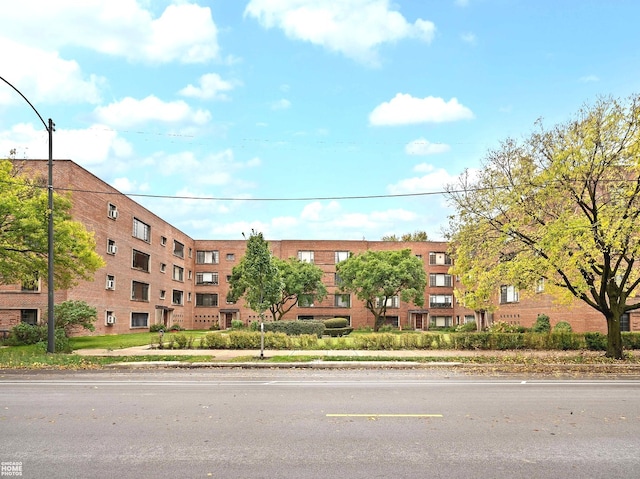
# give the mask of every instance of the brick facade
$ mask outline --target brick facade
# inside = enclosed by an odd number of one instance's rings
[[[107,184],[70,160],[54,160],[54,186],[57,192],[71,191],[73,205],[72,216],[95,234],[97,252],[105,259],[106,266],[97,271],[93,281],[84,281],[68,291],[55,291],[55,303],[67,300],[84,300],[99,310],[95,334],[118,334],[148,330],[150,325],[160,323],[169,326],[176,323],[187,329],[208,329],[215,324],[227,329],[235,319],[247,324],[258,319],[256,313],[247,308],[242,298],[237,304],[226,303],[231,271],[245,253],[245,240],[195,240]],[[319,319],[331,317],[347,317],[354,328],[373,325],[373,316],[355,296],[343,298],[336,285],[336,263],[349,254],[357,254],[370,250],[388,250],[408,248],[423,259],[428,280],[423,308],[400,302],[387,310],[387,322],[404,329],[428,329],[430,325],[454,326],[474,318],[474,313],[458,304],[453,297],[454,281],[448,274],[447,242],[407,242],[315,240],[281,240],[269,242],[273,254],[279,258],[300,257],[312,261],[323,270],[328,295],[322,302],[304,307],[295,306],[284,319]],[[531,326],[540,312],[548,313],[553,323],[567,319],[577,331],[602,330],[604,321],[584,307],[574,310],[565,308],[553,309],[549,297],[540,295],[517,304],[503,305],[493,315],[495,319]],[[43,286],[34,291],[24,291],[17,285],[1,285],[0,290],[0,329],[7,329],[23,320],[46,321],[47,291]],[[46,176],[47,160],[14,160],[15,164],[28,174]],[[632,317],[631,330],[640,330],[640,321]]]

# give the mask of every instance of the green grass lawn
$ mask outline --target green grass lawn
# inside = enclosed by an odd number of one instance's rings
[[[139,333],[116,335],[89,336],[76,337],[69,339],[73,350],[84,349],[105,349],[112,350],[132,347],[149,345],[153,342],[158,343],[159,333],[154,333],[147,332],[143,333]],[[180,334],[197,337],[205,335],[208,331],[182,331],[178,332],[168,332],[164,333],[164,341],[168,340],[171,335]]]

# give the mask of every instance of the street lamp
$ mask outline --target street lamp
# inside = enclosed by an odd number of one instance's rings
[[[54,308],[54,273],[53,258],[54,254],[53,241],[53,154],[52,142],[55,125],[51,119],[46,123],[38,111],[31,103],[17,88],[4,78],[0,76],[0,79],[18,93],[29,105],[43,124],[48,133],[48,188],[48,277],[47,281],[48,285],[48,328],[47,353],[55,353],[55,331]]]

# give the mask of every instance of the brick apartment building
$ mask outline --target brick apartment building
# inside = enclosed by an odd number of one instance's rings
[[[55,304],[67,300],[84,300],[98,310],[95,334],[119,334],[144,330],[155,324],[178,324],[187,329],[207,329],[216,324],[223,328],[229,328],[234,319],[247,324],[258,319],[256,313],[245,306],[243,299],[232,305],[226,301],[232,269],[244,255],[246,242],[242,240],[195,240],[70,160],[55,160],[53,185],[56,189],[72,191],[72,216],[95,234],[97,252],[105,259],[106,266],[97,271],[93,281],[83,281],[70,290],[55,291]],[[319,304],[297,304],[284,319],[319,319],[345,316],[355,328],[373,325],[373,316],[355,296],[341,293],[336,284],[336,264],[349,256],[369,250],[387,250],[407,248],[423,259],[428,280],[423,308],[394,299],[387,312],[387,323],[405,329],[427,330],[431,327],[453,326],[477,319],[473,312],[456,302],[453,293],[455,279],[447,272],[451,263],[447,254],[448,244],[444,242],[408,242],[313,240],[268,241],[273,254],[281,258],[297,257],[303,261],[313,262],[323,270],[328,296]],[[497,311],[483,320],[484,325],[494,319],[531,327],[538,313],[549,314],[553,324],[561,320],[569,320],[577,331],[607,331],[603,317],[585,306],[572,309],[554,307],[547,295],[542,294],[522,301],[507,291]],[[47,290],[40,284],[35,288],[25,288],[20,285],[0,285],[0,329],[8,329],[21,321],[35,324],[46,320]],[[47,160],[15,160],[26,173],[46,176]],[[640,330],[640,321],[634,316],[625,323],[626,329]]]

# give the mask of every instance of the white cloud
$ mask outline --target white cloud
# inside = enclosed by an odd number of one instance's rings
[[[176,61],[187,63],[204,62],[218,57],[217,28],[212,18],[210,8],[184,2],[168,5],[157,19],[150,10],[143,8],[146,3],[133,0],[87,0],[80,2],[76,0],[22,0],[18,2],[0,2],[0,16],[3,20],[2,36],[27,44],[46,45],[52,50],[68,46],[88,49],[114,56],[124,57],[130,60],[157,63]],[[29,18],[28,28],[25,28],[24,18]]]
[[[436,123],[454,121],[473,118],[474,116],[470,109],[459,103],[457,99],[453,98],[447,102],[441,98],[435,97],[415,98],[408,94],[398,93],[390,102],[384,102],[376,107],[369,115],[369,123],[374,126],[389,125],[401,125],[423,123]]]
[[[84,77],[77,62],[63,59],[55,52],[49,52],[17,43],[0,36],[0,51],[2,51],[3,77],[22,92],[33,103],[72,103],[85,102],[94,104],[100,101],[100,88],[107,82],[104,78],[93,75]],[[19,95],[8,88],[2,87],[0,91],[0,104],[19,103],[23,102]]]
[[[446,186],[453,183],[457,180],[457,176],[450,175],[445,169],[441,168],[436,169],[433,165],[422,163],[413,168],[418,173],[427,173],[422,176],[409,178],[400,181],[387,187],[387,191],[391,194],[409,194],[418,193],[439,192],[444,191]]]
[[[591,74],[592,75],[587,75],[580,78],[580,82],[587,83],[597,82],[601,79],[595,75]]]
[[[234,87],[234,83],[229,81],[223,80],[217,73],[210,73],[200,77],[198,86],[189,85],[178,92],[183,96],[202,99],[227,100],[228,98],[225,92],[231,91]]]
[[[405,147],[405,151],[408,155],[423,156],[442,153],[448,152],[450,150],[450,146],[446,144],[440,143],[432,143],[427,140],[423,138],[419,138],[408,143]]]
[[[470,32],[466,32],[466,33],[461,34],[461,40],[464,42],[474,46],[477,44],[477,38],[475,34]]]
[[[71,159],[84,167],[103,164],[107,162],[129,158],[133,152],[132,145],[116,132],[101,125],[94,125],[87,129],[65,129],[57,127],[53,135],[53,158],[58,159]],[[16,124],[11,129],[0,133],[0,156],[6,155],[12,149],[17,149],[17,158],[38,159],[48,158],[48,134],[44,128],[36,128],[31,124]]]
[[[288,109],[291,107],[291,103],[289,100],[285,99],[281,99],[277,101],[276,101],[271,104],[271,109],[274,110],[283,110]]]
[[[124,177],[116,178],[112,181],[112,186],[121,192],[126,194],[143,193],[148,192],[150,188],[148,183],[141,183],[135,180]]]
[[[435,34],[435,26],[432,22],[421,19],[416,20],[413,24],[409,23],[402,14],[395,10],[389,0],[356,0],[332,2],[319,2],[315,0],[251,0],[245,10],[245,16],[255,17],[264,28],[280,28],[290,38],[309,42],[335,52],[339,52],[347,57],[366,64],[375,65],[379,63],[377,49],[382,44],[395,42],[407,38],[416,38],[429,43]]]
[[[199,125],[206,123],[210,120],[211,116],[207,110],[194,110],[184,101],[165,102],[152,95],[140,100],[128,97],[120,101],[96,108],[94,112],[99,120],[112,126],[127,127],[152,121],[157,121],[167,123],[189,123]]]

